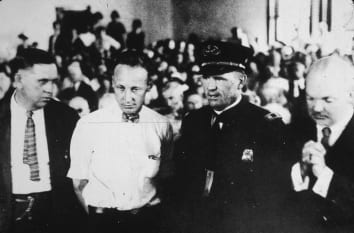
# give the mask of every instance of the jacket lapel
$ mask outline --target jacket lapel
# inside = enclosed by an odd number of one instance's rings
[[[330,167],[334,170],[343,171],[343,172],[352,174],[351,169],[352,171],[352,167],[351,167],[354,163],[354,143],[353,139],[354,133],[354,117],[353,115],[351,119],[344,130],[334,145],[329,149],[327,154],[326,155],[326,161]]]

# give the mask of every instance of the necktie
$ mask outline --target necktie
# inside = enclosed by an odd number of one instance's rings
[[[329,140],[331,133],[331,129],[328,127],[326,127],[322,129],[322,132],[323,136],[321,140],[321,142],[325,149],[328,150],[329,146],[330,148],[329,144]]]
[[[207,164],[207,168],[211,170],[215,170],[215,167],[216,159],[218,151],[220,148],[219,141],[220,143],[220,134],[221,130],[219,122],[220,123],[221,122],[220,117],[219,115],[215,114],[213,114],[211,121],[211,136],[210,149],[207,154],[206,157]]]
[[[220,115],[214,114],[212,120],[212,133],[214,137],[217,137],[221,130],[220,125],[221,120],[219,119],[222,117],[218,116]]]
[[[122,118],[123,122],[127,122],[138,123],[139,119],[139,114],[129,115],[123,112],[122,114]]]
[[[24,148],[23,159],[23,163],[29,165],[30,169],[30,179],[33,181],[38,181],[40,180],[39,173],[39,168],[37,154],[36,148],[35,127],[34,122],[32,117],[33,113],[32,111],[27,111],[27,120],[25,132]]]

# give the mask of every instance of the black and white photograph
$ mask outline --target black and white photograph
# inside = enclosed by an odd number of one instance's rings
[[[0,0],[0,233],[354,233],[354,0],[21,0]]]

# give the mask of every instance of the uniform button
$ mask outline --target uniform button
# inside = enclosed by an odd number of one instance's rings
[[[327,222],[328,220],[326,216],[322,216],[323,221]]]

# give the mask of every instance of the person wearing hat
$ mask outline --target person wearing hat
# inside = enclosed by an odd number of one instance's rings
[[[17,53],[16,53],[17,55],[21,54],[24,50],[25,49],[29,47],[28,42],[28,37],[23,33],[22,33],[18,35],[18,37],[21,41],[21,45],[20,43],[17,47]]]
[[[279,157],[284,143],[283,130],[283,124],[280,117],[250,103],[242,95],[242,90],[247,77],[245,73],[247,59],[251,57],[253,52],[250,48],[228,42],[208,41],[201,45],[199,64],[201,68],[202,82],[210,105],[189,113],[182,121],[181,137],[176,146],[177,185],[179,194],[176,200],[178,211],[177,217],[183,232],[231,233],[236,232],[278,232],[282,224],[282,217],[280,213],[281,206],[288,182],[284,178],[288,177],[288,169],[281,165],[282,161]]]
[[[54,58],[47,51],[30,48],[25,50],[13,60],[10,64],[14,73],[15,83],[14,81],[15,91],[0,101],[0,229],[1,233],[44,233],[67,232],[79,232],[79,223],[84,217],[84,213],[81,209],[74,192],[71,180],[66,177],[70,162],[69,149],[70,138],[79,117],[75,111],[62,103],[53,100],[54,83],[59,80]]]

